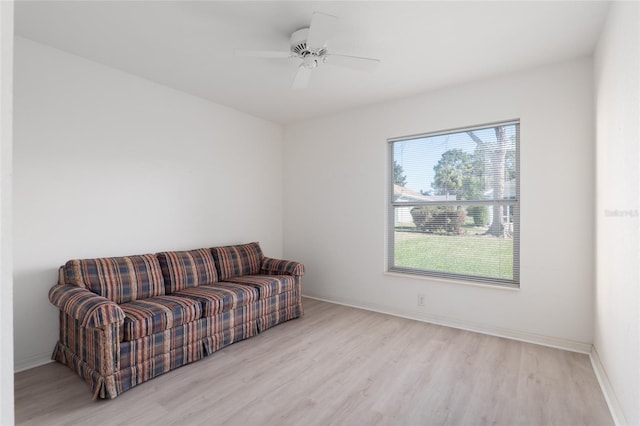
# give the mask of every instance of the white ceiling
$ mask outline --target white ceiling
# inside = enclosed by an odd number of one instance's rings
[[[286,124],[338,111],[591,54],[607,12],[608,3],[592,1],[546,2],[382,2],[360,1],[336,2],[272,1],[194,1],[69,1],[18,1],[15,6],[15,28],[16,34],[236,109],[276,122]],[[325,65],[314,71],[309,88],[302,90],[289,89],[298,64],[294,59],[260,59],[234,56],[233,48],[288,50],[288,37],[294,31],[308,25],[313,10],[339,16],[338,30],[329,45],[331,52],[382,59],[378,70],[371,74]]]

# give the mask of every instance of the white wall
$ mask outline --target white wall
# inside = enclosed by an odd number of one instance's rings
[[[640,216],[640,121],[640,5],[636,2],[614,2],[595,54],[595,80],[597,139],[597,203],[596,210],[597,232],[597,271],[594,345],[612,389],[614,411],[620,424],[640,425]]]
[[[594,158],[592,64],[590,57],[565,63],[342,113],[289,126],[285,130],[285,256],[303,261],[307,271],[303,283],[303,292],[311,296],[456,326],[586,351],[591,348],[594,274],[594,190]],[[387,138],[486,123],[521,118],[521,289],[516,291],[422,279],[385,275],[388,160]],[[417,293],[426,294],[426,307],[417,307]]]
[[[12,1],[0,1],[0,425],[9,425],[14,423],[13,336],[12,248],[12,228],[11,224],[12,208],[12,106],[13,78],[13,15],[14,5]]]
[[[57,267],[70,258],[113,256],[202,247],[259,240],[267,256],[282,256],[282,182],[283,132],[281,126],[185,94],[22,38],[16,38],[15,54],[14,195],[14,266],[15,364],[18,371],[47,361],[57,339],[58,327],[56,310],[48,303],[47,292],[57,279]]]

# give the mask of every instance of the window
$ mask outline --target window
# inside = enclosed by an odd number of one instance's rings
[[[500,123],[389,140],[390,158],[390,184],[388,254],[388,271],[512,286],[519,286],[519,121]]]

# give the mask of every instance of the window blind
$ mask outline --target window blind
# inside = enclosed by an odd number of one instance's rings
[[[519,120],[393,139],[389,140],[390,160],[388,270],[392,271],[515,286],[519,286],[519,240],[520,218],[519,151]]]

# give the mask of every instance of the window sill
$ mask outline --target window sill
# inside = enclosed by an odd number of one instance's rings
[[[425,281],[429,281],[441,283],[460,285],[493,289],[511,291],[520,291],[520,287],[504,285],[485,283],[469,281],[458,280],[450,278],[444,278],[432,276],[405,273],[385,271],[383,275],[396,278],[402,278],[415,279]]]

